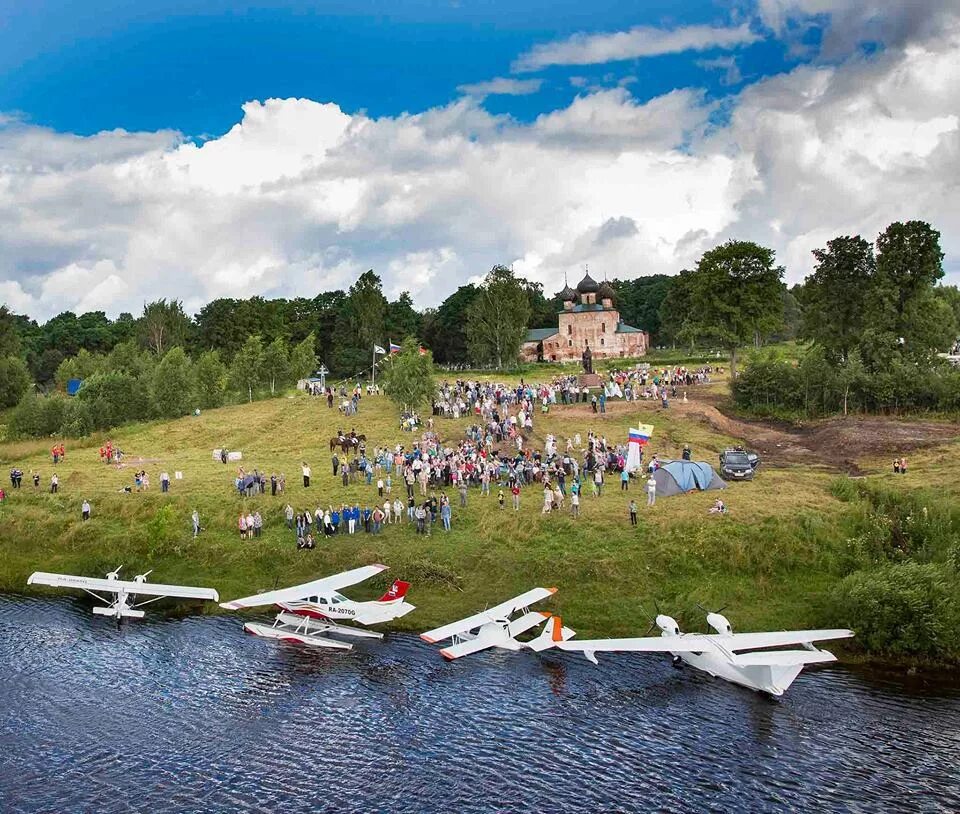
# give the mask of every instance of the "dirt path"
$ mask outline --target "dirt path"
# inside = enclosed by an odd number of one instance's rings
[[[714,404],[717,400],[712,393],[703,392],[704,399],[696,398],[684,403],[678,400],[671,401],[669,410],[674,415],[702,421],[718,432],[743,441],[748,448],[759,453],[766,464],[774,466],[799,463],[823,466],[856,474],[860,472],[858,461],[881,454],[894,455],[951,441],[960,437],[960,427],[955,423],[907,420],[884,416],[838,418],[813,421],[797,427],[769,422],[733,418],[721,412]],[[613,413],[637,409],[659,411],[659,403],[652,401],[641,401],[630,405],[620,402],[608,402],[607,411]],[[589,405],[577,405],[572,410],[590,415]]]

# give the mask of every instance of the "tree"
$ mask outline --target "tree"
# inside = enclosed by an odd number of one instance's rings
[[[234,387],[241,392],[246,391],[248,400],[252,402],[254,389],[258,389],[263,377],[263,363],[264,353],[263,344],[259,335],[249,337],[234,357],[230,370],[230,379]]]
[[[382,344],[385,339],[401,339],[408,336],[421,337],[422,320],[421,316],[415,309],[409,292],[403,290],[397,300],[387,304],[385,317],[384,328],[379,335],[381,341],[377,344]]]
[[[675,344],[689,341],[692,347],[697,337],[692,326],[691,319],[693,311],[693,271],[684,269],[672,281],[665,294],[658,311],[661,339]]]
[[[662,335],[660,309],[676,277],[661,274],[657,274],[624,281],[614,279],[611,284],[617,295],[617,306],[623,321],[648,332],[654,346],[660,343],[666,338]]]
[[[493,267],[480,287],[479,294],[471,304],[466,315],[466,333],[468,348],[473,360],[479,362],[493,362],[499,370],[505,361],[512,362],[516,359],[523,339],[526,333],[530,312],[528,294],[509,268],[499,265]]]
[[[815,270],[805,281],[799,293],[803,308],[801,336],[824,349],[827,358],[842,362],[848,359],[850,352],[859,345],[866,324],[868,296],[876,280],[876,262],[871,244],[859,236],[838,237],[827,242],[827,248],[812,251],[817,263]]]
[[[433,360],[430,351],[421,354],[419,344],[415,339],[407,337],[402,343],[400,351],[389,358],[384,366],[382,382],[386,395],[401,409],[418,409],[430,401],[435,389]]]
[[[16,406],[30,387],[32,381],[29,370],[24,360],[17,356],[0,357],[0,408],[6,408]]]
[[[81,349],[75,356],[64,359],[57,369],[55,375],[55,381],[59,387],[65,388],[70,379],[86,379],[104,369],[105,363],[104,357],[91,353],[85,349]]]
[[[204,409],[210,409],[222,406],[224,398],[227,376],[227,368],[222,362],[218,351],[214,350],[202,353],[194,364],[194,388],[199,406]]]
[[[289,358],[289,370],[292,377],[297,381],[310,376],[316,370],[316,354],[315,350],[316,340],[315,334],[311,332],[291,350]]]
[[[436,312],[425,317],[423,338],[428,347],[432,349],[436,360],[444,364],[468,362],[468,355],[464,316],[480,292],[473,284],[461,286],[440,305]]]
[[[705,253],[698,262],[692,278],[691,308],[688,320],[689,328],[699,335],[713,338],[730,353],[731,376],[736,376],[736,354],[739,347],[769,335],[782,325],[782,267],[774,267],[774,251],[751,242],[732,240]]]
[[[140,319],[140,330],[143,341],[158,356],[162,356],[165,351],[171,347],[185,343],[190,325],[190,320],[184,312],[180,301],[162,299],[149,303],[145,303],[143,313]]]
[[[19,356],[22,350],[20,337],[15,317],[9,309],[4,305],[0,305],[0,357]]]
[[[381,290],[381,279],[370,269],[359,277],[357,281],[349,290],[347,297],[343,302],[337,322],[337,330],[333,340],[333,363],[342,374],[353,375],[369,367],[371,363],[373,346],[383,342],[382,335],[387,306],[387,301]]]
[[[163,417],[173,418],[182,416],[190,412],[192,406],[194,381],[191,361],[181,346],[168,351],[159,362],[153,376],[151,392],[156,412]]]
[[[269,380],[271,396],[276,394],[276,383],[278,379],[282,381],[288,376],[290,368],[289,353],[286,342],[280,337],[276,337],[266,348],[263,355],[262,366],[264,378]]]

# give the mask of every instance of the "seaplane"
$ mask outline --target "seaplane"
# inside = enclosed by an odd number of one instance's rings
[[[777,698],[783,695],[806,665],[836,661],[836,657],[828,651],[816,648],[813,642],[853,637],[854,633],[846,629],[832,629],[768,632],[734,633],[729,620],[719,612],[707,612],[707,624],[716,632],[706,634],[682,633],[675,619],[664,614],[656,615],[654,626],[660,629],[660,635],[632,638],[569,641],[561,636],[562,622],[558,616],[550,620],[556,631],[544,640],[561,650],[582,652],[588,660],[597,665],[596,652],[663,652],[672,655],[674,666],[679,668],[686,664],[710,675]],[[768,649],[800,644],[803,649]]]
[[[554,618],[550,612],[529,610],[529,606],[553,595],[558,589],[537,587],[493,607],[466,618],[423,633],[419,638],[431,644],[450,638],[452,644],[440,650],[440,654],[449,661],[490,648],[495,648],[512,651],[530,649],[538,652],[546,649],[575,635],[573,631],[561,624],[545,628],[538,636],[529,641],[520,641],[516,637]],[[522,614],[513,618],[516,613]]]
[[[362,567],[302,584],[221,603],[222,608],[236,610],[275,604],[280,609],[272,625],[251,621],[244,625],[244,631],[258,636],[316,647],[351,650],[352,644],[324,636],[329,633],[358,638],[383,639],[383,634],[335,622],[348,621],[362,625],[372,625],[394,620],[414,610],[415,606],[404,600],[410,584],[401,580],[395,580],[385,594],[377,600],[358,602],[339,594],[340,589],[362,582],[389,568],[385,565],[376,564]]]
[[[26,583],[83,590],[106,606],[93,606],[93,614],[114,617],[118,622],[124,618],[140,619],[146,615],[141,607],[164,598],[177,598],[219,601],[218,591],[208,588],[148,583],[147,578],[153,570],[136,576],[131,580],[120,580],[119,575],[122,565],[102,578],[98,578],[42,572],[34,572]],[[144,596],[153,597],[144,601],[137,601]]]

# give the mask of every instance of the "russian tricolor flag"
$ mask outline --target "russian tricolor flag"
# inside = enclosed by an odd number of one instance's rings
[[[629,428],[628,442],[643,445],[648,444],[655,428],[651,425],[640,424],[638,428]]]
[[[389,345],[389,351],[391,354],[399,352],[401,350],[401,346],[393,343],[390,340]]]

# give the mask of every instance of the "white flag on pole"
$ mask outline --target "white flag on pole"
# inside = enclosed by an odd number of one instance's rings
[[[380,346],[375,344],[374,346],[374,350],[375,354],[381,355],[386,354],[386,350]]]

